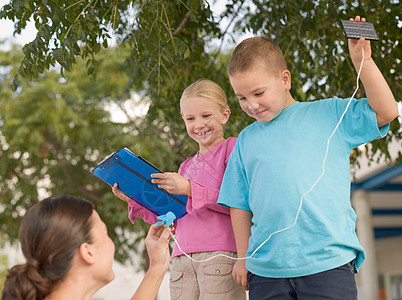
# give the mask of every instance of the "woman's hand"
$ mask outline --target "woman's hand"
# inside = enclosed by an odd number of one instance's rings
[[[149,230],[145,242],[150,261],[150,266],[143,279],[131,300],[145,300],[155,299],[166,272],[168,269],[170,260],[169,245],[169,241],[171,234],[171,228],[166,228],[162,225],[153,224]]]
[[[168,270],[170,259],[169,245],[169,241],[171,234],[171,228],[160,225],[153,224],[149,230],[146,238],[145,243],[150,261],[150,269],[155,269],[164,272]]]

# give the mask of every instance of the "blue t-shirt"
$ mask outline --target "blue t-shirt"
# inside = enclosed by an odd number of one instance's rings
[[[350,154],[352,149],[362,144],[386,135],[389,125],[378,128],[375,113],[368,104],[367,99],[353,100],[339,127],[330,141],[329,150],[325,166],[325,174],[311,192],[301,200],[302,196],[311,188],[323,171],[323,162],[328,140],[346,107],[349,99],[326,99],[313,102],[296,102],[282,111],[278,117],[267,123],[255,122],[247,127],[240,133],[226,169],[218,200],[219,204],[252,212],[252,225],[247,256],[251,255],[271,234],[291,226],[289,229],[273,235],[253,256],[246,261],[246,268],[254,274],[265,277],[284,278],[303,276],[317,273],[335,268],[355,259],[356,270],[360,267],[364,259],[365,255],[356,235],[355,228],[356,216],[350,201]]]

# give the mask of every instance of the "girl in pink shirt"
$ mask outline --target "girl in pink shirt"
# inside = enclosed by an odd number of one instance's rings
[[[153,182],[170,193],[189,195],[186,208],[189,213],[175,221],[175,229],[176,239],[183,251],[182,253],[175,242],[173,248],[170,287],[171,299],[212,299],[227,300],[246,299],[245,291],[240,287],[232,277],[232,272],[234,261],[224,256],[219,256],[207,261],[210,257],[222,254],[232,257],[236,257],[236,246],[228,208],[223,207],[217,204],[217,200],[221,183],[230,154],[236,141],[233,137],[225,139],[223,133],[223,125],[229,120],[230,112],[224,91],[215,83],[209,80],[199,80],[185,89],[180,100],[181,113],[189,136],[199,144],[199,150],[196,155],[187,159],[181,164],[178,173],[169,172],[152,174]],[[149,223],[157,223],[156,215],[118,191],[116,184],[112,191],[120,198],[128,202],[129,217],[132,222],[138,217]],[[194,261],[185,256],[183,252],[190,255]]]

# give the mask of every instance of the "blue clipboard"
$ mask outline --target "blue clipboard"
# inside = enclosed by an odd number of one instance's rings
[[[187,214],[186,207],[188,196],[172,194],[152,183],[150,174],[163,172],[144,159],[134,154],[129,150],[125,148],[113,153],[108,156],[92,170],[93,174],[111,186],[118,182],[118,189],[126,195],[157,215],[157,216],[166,214],[170,211],[174,213],[177,219]]]

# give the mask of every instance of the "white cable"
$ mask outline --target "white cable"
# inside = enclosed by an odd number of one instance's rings
[[[329,150],[330,141],[338,128],[345,115],[348,110],[352,100],[359,88],[359,82],[360,74],[362,69],[364,58],[364,50],[362,47],[362,58],[361,62],[357,76],[356,83],[356,88],[354,92],[350,98],[346,107],[338,122],[329,138],[328,137],[326,152],[323,160],[322,167],[322,172],[310,189],[304,193],[301,197],[299,207],[294,221],[291,225],[284,228],[271,233],[266,240],[262,243],[254,250],[250,256],[238,258],[231,257],[223,254],[219,254],[203,260],[196,260],[183,251],[180,246],[174,235],[172,236],[178,248],[183,254],[194,262],[199,263],[208,261],[217,257],[224,257],[235,260],[245,260],[253,257],[256,252],[264,245],[268,242],[273,235],[283,232],[293,227],[297,222],[302,206],[304,197],[312,191],[324,175],[325,173],[325,165]]]

